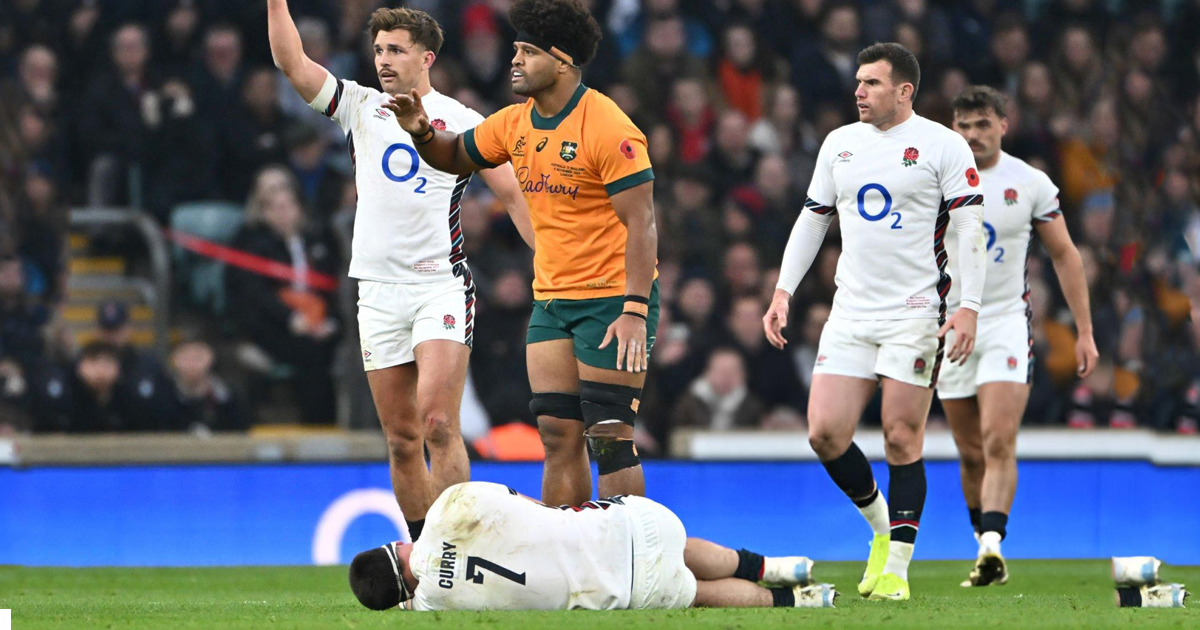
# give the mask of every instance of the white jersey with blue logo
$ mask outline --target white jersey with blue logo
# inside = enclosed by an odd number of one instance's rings
[[[946,272],[947,256],[958,256],[957,248],[948,250],[945,241],[952,210],[982,203],[983,195],[972,154],[964,138],[944,126],[914,114],[908,120],[884,132],[867,123],[853,123],[831,132],[823,142],[804,210],[826,215],[835,212],[839,218],[843,250],[836,270],[836,292],[830,317],[857,320],[944,318],[950,278]]]
[[[410,569],[419,582],[412,601],[413,611],[461,610],[596,610],[629,609],[633,603],[634,529],[630,508],[619,498],[590,501],[578,507],[549,507],[520,495],[502,485],[484,482],[468,482],[449,487],[434,503],[427,513],[422,534],[411,550]]]
[[[465,276],[462,229],[459,219],[459,203],[471,175],[458,176],[440,171],[421,161],[410,135],[400,127],[393,113],[384,107],[391,96],[349,80],[335,80],[337,89],[323,91],[311,105],[336,121],[347,135],[347,146],[354,162],[358,197],[349,274],[353,278],[393,283],[414,283],[435,282]],[[434,90],[422,97],[423,105],[434,128],[461,133],[478,125],[484,117],[459,102]]]
[[[1023,312],[1027,309],[1026,261],[1034,223],[1052,221],[1061,215],[1058,198],[1059,190],[1045,173],[1002,151],[998,161],[993,167],[980,172],[985,201],[984,212],[984,233],[987,243],[987,271],[980,319]],[[951,230],[949,250],[957,253],[957,235]],[[957,285],[952,285],[950,304],[957,308]],[[950,263],[951,276],[957,278],[956,261],[952,255]]]

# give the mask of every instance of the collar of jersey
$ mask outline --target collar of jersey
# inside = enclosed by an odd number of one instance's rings
[[[900,124],[883,131],[873,125],[869,125],[872,131],[877,134],[884,136],[898,134],[913,125],[910,124],[919,116],[914,112],[909,118],[909,119]]]
[[[576,90],[568,102],[559,113],[552,117],[547,118],[542,116],[537,112],[536,107],[531,105],[531,122],[534,129],[546,131],[554,131],[561,123],[574,109],[584,94],[588,89],[585,85],[581,83]]]

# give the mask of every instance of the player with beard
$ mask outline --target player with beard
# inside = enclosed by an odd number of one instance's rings
[[[977,163],[985,197],[984,220],[988,266],[974,354],[963,365],[947,364],[936,387],[959,450],[962,488],[980,546],[975,567],[962,586],[982,586],[1006,583],[1009,573],[999,545],[1005,536],[1017,481],[1016,438],[1029,396],[1034,365],[1031,311],[1026,262],[1034,227],[1051,259],[1078,331],[1076,350],[1079,377],[1089,376],[1099,357],[1093,336],[1088,291],[1082,260],[1069,234],[1058,203],[1058,189],[1046,174],[1002,150],[1001,144],[1008,127],[1005,96],[989,86],[971,86],[953,101],[954,129],[967,140]],[[951,276],[956,275],[957,260],[951,259]],[[950,303],[955,304],[953,288]]]
[[[462,132],[483,121],[479,114],[431,88],[429,73],[443,42],[442,28],[427,13],[408,9],[378,9],[368,21],[381,91],[335,77],[306,56],[285,0],[268,0],[269,38],[274,61],[310,106],[336,121],[347,134],[347,147],[354,162],[358,196],[349,275],[359,280],[359,325],[364,366],[388,444],[392,486],[414,541],[419,537],[427,509],[446,487],[469,480],[468,458],[459,428],[459,412],[473,336],[475,288],[464,253],[458,206],[471,175],[453,176],[422,163],[409,137],[386,108],[390,95],[416,93],[429,105],[429,126]],[[511,168],[505,167],[483,174],[486,182],[503,202],[524,239],[532,246],[532,233],[527,210]],[[428,447],[431,467],[427,468],[423,449]]]
[[[920,82],[920,67],[912,52],[893,42],[866,47],[858,56],[856,99],[860,121],[832,131],[823,142],[804,208],[788,240],[775,295],[763,322],[767,337],[776,347],[783,348],[789,301],[814,260],[834,215],[839,218],[844,247],[837,264],[835,301],[820,339],[809,400],[809,441],[833,481],[854,502],[875,533],[859,593],[872,599],[909,600],[908,570],[927,493],[923,458],[924,429],[943,357],[945,333],[956,332],[947,358],[959,362],[971,355],[984,281],[980,180],[967,142],[953,131],[913,113],[913,101]],[[879,386],[882,390],[882,422],[889,473],[888,499],[879,492],[868,460],[853,440],[859,417]],[[947,321],[947,296],[951,282],[946,266],[949,255],[959,256],[960,306]],[[943,240],[952,222],[960,238],[958,251],[948,253]]]
[[[517,0],[508,16],[518,33],[512,63],[512,90],[528,100],[501,110],[464,134],[432,126],[420,93],[398,95],[389,103],[426,163],[451,173],[464,174],[512,162],[530,210],[536,243],[534,266],[534,306],[527,334],[527,361],[533,398],[529,407],[536,415],[546,453],[542,499],[552,504],[578,504],[591,497],[592,486],[587,445],[598,463],[600,496],[644,494],[644,478],[633,440],[634,423],[659,313],[656,273],[657,236],[652,199],[653,176],[644,135],[612,100],[581,83],[581,67],[594,56],[601,36],[600,27],[578,0]]]

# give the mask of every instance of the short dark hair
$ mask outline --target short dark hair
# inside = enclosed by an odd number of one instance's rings
[[[372,44],[380,31],[404,30],[408,32],[414,42],[437,55],[444,42],[444,35],[440,26],[434,18],[424,11],[405,8],[380,8],[373,12],[369,20],[369,26]]]
[[[910,51],[900,44],[892,42],[882,43],[877,42],[861,51],[856,58],[859,67],[879,61],[888,61],[891,67],[891,75],[894,82],[908,82],[914,86],[913,98],[919,89],[920,79],[920,68],[917,59]]]
[[[582,66],[594,57],[602,35],[601,28],[595,19],[579,0],[517,0],[509,12],[509,20],[516,31],[528,33],[544,41],[561,42],[576,66]]]
[[[120,352],[115,346],[103,341],[92,341],[85,345],[80,352],[80,360],[91,360],[101,358],[109,358],[119,363],[120,361]]]
[[[1006,110],[1007,98],[999,91],[989,86],[981,85],[972,85],[963,90],[952,102],[952,108],[955,114],[962,112],[986,112],[989,108],[1001,118],[1006,118]]]
[[[349,582],[353,592],[362,605],[373,610],[386,610],[397,607],[401,601],[401,594],[396,575],[387,552],[381,547],[358,553],[351,562],[349,570]]]

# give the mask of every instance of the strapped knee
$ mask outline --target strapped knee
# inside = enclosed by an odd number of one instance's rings
[[[594,430],[597,426],[615,423],[622,423],[633,427],[639,402],[640,388],[587,381],[582,381],[580,396],[586,436],[594,458],[597,463],[600,476],[641,465],[633,439],[609,435]]]
[[[573,420],[585,420],[581,408],[581,396],[573,394],[553,393],[534,393],[529,404],[530,411],[536,416],[547,416],[560,419]]]

